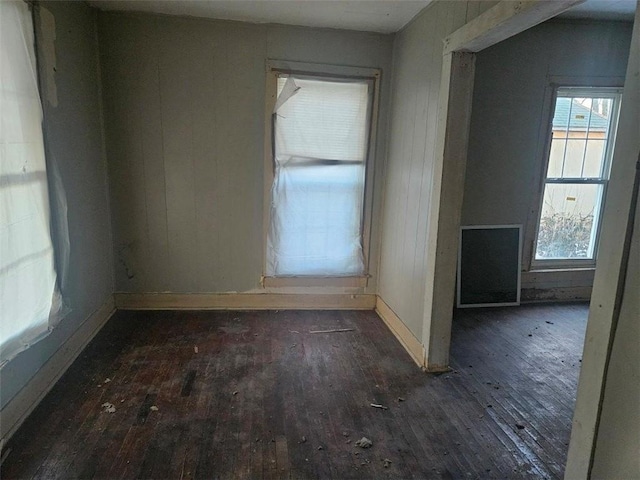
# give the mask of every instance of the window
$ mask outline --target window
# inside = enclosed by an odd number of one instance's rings
[[[56,288],[56,274],[54,268],[54,256],[50,232],[48,190],[42,128],[42,113],[37,83],[33,27],[29,8],[24,1],[2,1],[0,5],[0,364],[8,360],[47,332]]]
[[[620,90],[611,88],[558,88],[551,128],[551,136],[546,175],[538,225],[534,263],[547,265],[558,264],[591,264],[595,263],[599,226],[611,164],[620,100]]]
[[[270,192],[271,198],[267,239],[266,273],[268,277],[306,276],[311,277],[339,277],[360,276],[366,273],[363,243],[365,191],[367,172],[374,79],[315,75],[275,71],[276,100],[272,116],[272,137],[273,181]]]

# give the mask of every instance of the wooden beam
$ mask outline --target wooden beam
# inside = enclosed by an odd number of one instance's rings
[[[503,1],[464,25],[447,37],[444,41],[444,54],[459,51],[477,52],[502,41],[555,16],[573,6],[584,2],[586,0],[551,0],[533,1]]]
[[[427,245],[436,245],[427,252],[428,278],[433,280],[427,286],[425,294],[425,326],[423,340],[426,350],[426,366],[428,370],[445,370],[448,366],[452,315],[454,305],[458,239],[461,217],[466,165],[467,152],[475,69],[475,55],[471,53],[456,52],[445,55],[443,62],[443,77],[441,87],[441,102],[439,120],[445,124],[439,129],[436,148],[442,153],[436,159],[432,204],[437,210],[438,214],[430,218],[429,232],[432,234]]]

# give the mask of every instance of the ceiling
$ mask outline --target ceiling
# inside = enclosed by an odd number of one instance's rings
[[[131,11],[243,21],[258,23],[272,23],[390,33],[398,31],[432,0],[142,0],[89,0],[89,4],[102,10]]]
[[[88,0],[89,4],[102,10],[115,11],[130,11],[242,21],[257,23],[270,23],[390,33],[398,31],[433,0]],[[633,20],[637,0],[588,0],[564,13],[559,17],[616,20]]]

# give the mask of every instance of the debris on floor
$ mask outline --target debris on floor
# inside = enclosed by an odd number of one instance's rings
[[[348,431],[343,431],[342,434],[345,437],[349,437],[350,435]]]
[[[150,408],[150,411],[158,411],[159,409],[156,405],[152,405]]]
[[[234,396],[235,396],[240,392],[236,391],[233,391],[232,394]]]
[[[114,405],[108,402],[106,402],[101,405],[106,413],[115,413],[116,411],[116,409]]]
[[[403,397],[398,397],[397,400],[399,402],[404,402],[405,400],[405,398]]]
[[[197,346],[194,346],[194,353],[197,353],[195,354],[199,353],[199,350]]]
[[[545,321],[545,323],[553,325],[555,323],[550,321]]]
[[[343,329],[338,329],[318,330],[308,332],[311,334],[326,333],[333,333],[348,332],[356,330],[353,328],[341,328]]]
[[[320,451],[324,449],[323,446],[318,446],[317,449],[318,450]]]
[[[392,461],[387,458],[383,459],[383,467],[386,468],[387,468],[391,465]]]
[[[110,378],[106,378],[103,383],[104,384],[111,382],[111,379]]]
[[[301,443],[306,443],[307,439],[306,436],[302,436],[300,441],[298,442]]]
[[[388,407],[385,406],[380,404],[371,403],[370,405],[371,407],[386,410],[388,410]]]
[[[355,446],[365,449],[372,447],[373,443],[372,441],[367,438],[363,436],[361,439],[355,442]]]
[[[521,424],[516,424],[517,429],[521,430],[526,428],[525,427],[525,426]]]

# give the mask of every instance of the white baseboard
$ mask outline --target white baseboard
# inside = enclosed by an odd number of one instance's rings
[[[109,296],[108,300],[85,321],[58,349],[19,392],[0,412],[0,445],[4,445],[65,372],[86,346],[115,312],[115,306],[113,296]]]
[[[426,355],[425,348],[404,323],[384,301],[381,297],[377,295],[376,306],[375,310],[378,315],[383,321],[420,368],[425,369],[426,365]]]
[[[189,294],[163,293],[114,293],[116,308],[128,310],[275,310],[295,309],[300,310],[315,310],[319,309],[332,310],[371,310],[375,308],[376,302],[376,295],[372,294],[285,294],[267,293],[263,294],[249,293],[212,293],[203,294],[199,293]]]

